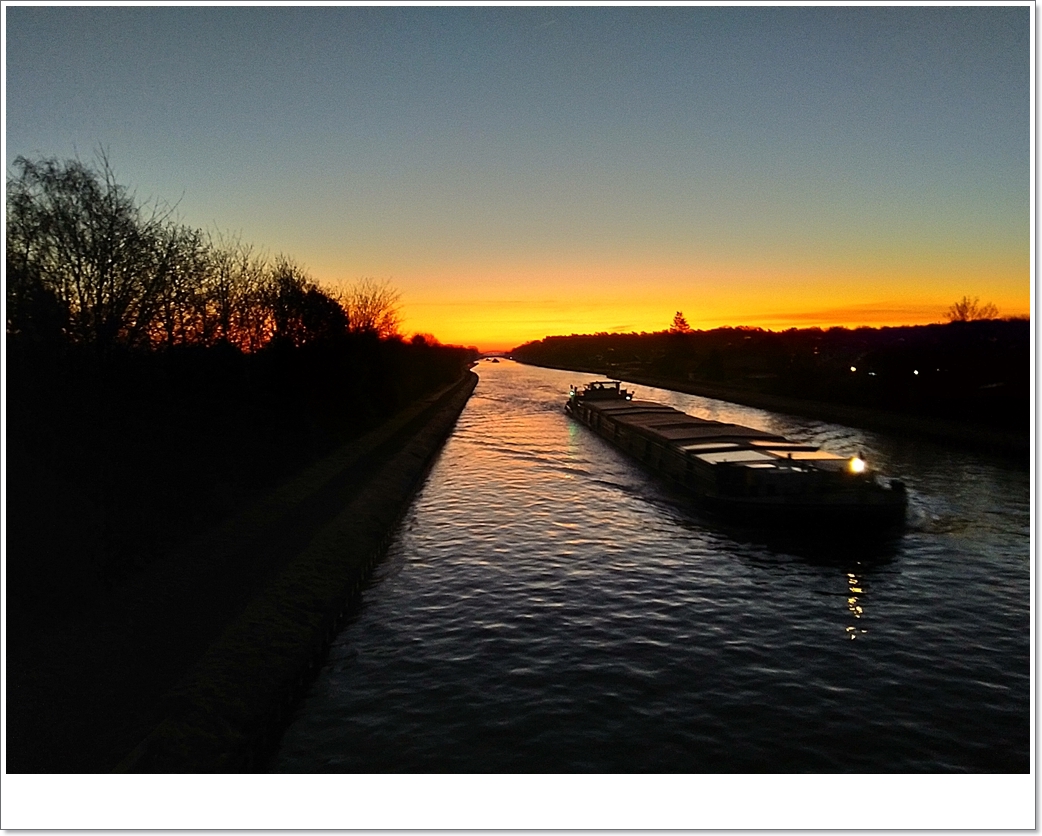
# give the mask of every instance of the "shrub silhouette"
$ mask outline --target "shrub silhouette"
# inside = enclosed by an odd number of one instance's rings
[[[963,296],[961,300],[951,305],[945,315],[948,322],[965,322],[998,318],[998,309],[993,303],[979,304],[979,297],[975,297],[971,300],[968,296]]]

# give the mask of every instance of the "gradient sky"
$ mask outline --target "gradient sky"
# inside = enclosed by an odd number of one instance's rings
[[[293,256],[322,284],[343,287],[365,276],[388,280],[401,291],[405,332],[428,332],[447,342],[503,349],[551,334],[665,329],[680,308],[693,327],[911,324],[941,321],[948,305],[965,295],[996,303],[1002,315],[1027,315],[1032,303],[1032,8],[1010,7],[307,7],[6,7],[6,156],[90,158],[104,147],[120,181],[145,198],[176,202],[178,219],[192,226],[235,233],[262,250]]]

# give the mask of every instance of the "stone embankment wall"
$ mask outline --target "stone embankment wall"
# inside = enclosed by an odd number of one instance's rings
[[[196,546],[204,552],[241,547],[241,542],[266,538],[268,531],[300,549],[248,604],[164,700],[165,718],[119,765],[117,772],[225,772],[258,769],[277,740],[291,707],[321,663],[351,601],[387,545],[398,522],[478,382],[471,371],[460,382],[424,400],[361,439],[347,445]]]

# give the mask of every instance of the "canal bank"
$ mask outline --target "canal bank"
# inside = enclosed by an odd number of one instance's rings
[[[173,736],[188,750],[195,713],[220,720],[221,733],[245,745],[287,698],[287,688],[313,660],[352,589],[358,586],[467,401],[478,379],[468,372],[454,384],[425,396],[366,434],[345,443],[220,525],[202,532],[107,590],[82,592],[78,608],[43,607],[7,624],[7,770],[11,773],[84,773],[147,768],[151,755],[156,769],[212,770],[242,768],[249,759],[228,754],[233,745],[217,745],[218,753],[210,763],[197,746],[198,759],[168,755]],[[221,700],[234,704],[247,731],[233,718]],[[262,602],[267,602],[268,617],[258,619]],[[264,717],[253,727],[246,718]]]
[[[541,366],[546,368],[595,374],[631,383],[714,399],[756,408],[881,432],[900,434],[937,442],[956,445],[963,449],[994,453],[1014,457],[1026,457],[1030,449],[1030,431],[1026,415],[1024,432],[1020,433],[948,419],[919,416],[845,404],[805,400],[742,388],[656,377],[632,372],[590,367]]]
[[[476,386],[477,376],[470,371],[462,380],[406,410],[390,422],[312,467],[228,527],[219,537],[234,542],[277,535],[297,541],[299,550],[226,628],[162,701],[163,720],[115,767],[118,772],[188,772],[249,771],[261,764],[291,705],[320,663],[345,614],[409,503],[414,492]]]

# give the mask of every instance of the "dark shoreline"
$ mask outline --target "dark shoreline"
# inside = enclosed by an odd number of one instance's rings
[[[242,513],[187,543],[179,560],[159,563],[124,584],[91,621],[69,617],[21,627],[17,636],[8,635],[8,771],[13,772],[235,772],[259,768],[281,729],[289,708],[321,661],[351,598],[361,586],[477,384],[477,376],[469,371],[457,382],[414,403],[373,430],[312,465]]]
[[[116,769],[120,772],[236,772],[257,769],[276,741],[292,705],[322,661],[342,621],[349,598],[357,593],[376,560],[380,557],[421,480],[457,420],[479,379],[471,371],[458,383],[441,392],[416,416],[407,416],[405,426],[388,440],[372,439],[360,465],[372,474],[353,500],[318,531],[275,581],[253,600],[166,698],[170,713]],[[308,496],[308,500],[326,489],[323,485]]]
[[[904,414],[865,407],[798,399],[731,387],[661,378],[627,372],[621,376],[628,382],[703,397],[881,432],[898,433],[922,439],[1020,459],[1027,467],[1030,448],[1030,432],[1018,433],[955,421]],[[600,375],[617,379],[616,373],[593,367],[567,367],[547,364],[529,363],[541,367]]]

